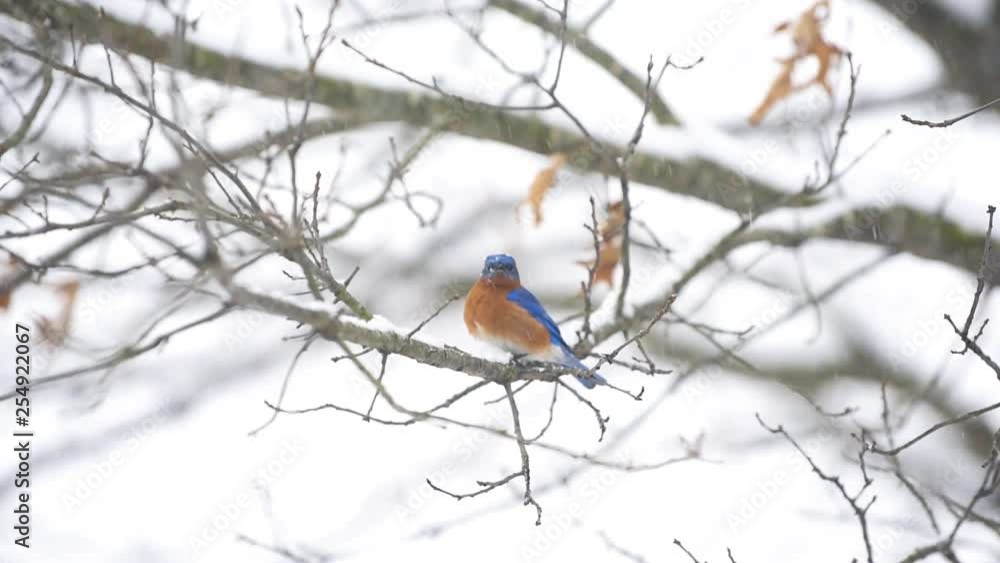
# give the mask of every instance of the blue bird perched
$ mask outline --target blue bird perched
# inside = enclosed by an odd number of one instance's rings
[[[537,361],[548,362],[585,370],[589,370],[574,354],[563,338],[557,325],[534,295],[520,284],[520,279],[515,260],[505,253],[487,256],[480,278],[467,295],[464,312],[464,319],[470,334],[516,355]],[[589,377],[576,377],[588,389],[608,382],[596,373]]]

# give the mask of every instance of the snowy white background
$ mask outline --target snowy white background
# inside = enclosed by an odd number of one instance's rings
[[[458,491],[517,469],[517,446],[476,432],[427,424],[391,428],[330,412],[284,417],[252,438],[246,434],[264,422],[299,343],[281,341],[295,326],[254,313],[238,313],[169,341],[162,349],[101,376],[75,379],[34,391],[33,547],[27,555],[4,540],[0,558],[10,561],[281,561],[285,558],[237,539],[240,534],[265,544],[346,561],[625,561],[607,549],[602,533],[651,562],[688,561],[671,542],[676,537],[703,560],[722,561],[729,546],[740,563],[774,561],[841,562],[864,556],[857,524],[834,488],[818,480],[786,444],[764,433],[753,413],[797,433],[823,463],[856,488],[859,476],[841,439],[851,425],[832,427],[785,385],[714,370],[695,375],[669,394],[673,376],[651,379],[611,367],[605,374],[632,388],[647,387],[644,404],[597,389],[590,396],[610,418],[609,439],[640,416],[643,424],[615,450],[602,450],[591,412],[569,401],[561,404],[547,441],[623,461],[651,462],[683,454],[682,441],[704,436],[703,459],[636,473],[591,467],[541,450],[531,456],[537,498],[545,510],[543,527],[535,527],[533,510],[520,506],[520,486],[459,502],[428,490],[426,478]],[[536,228],[510,212],[546,158],[505,146],[448,135],[439,140],[407,175],[407,186],[439,195],[446,204],[438,226],[424,230],[401,204],[379,209],[330,252],[335,274],[361,268],[351,289],[378,314],[409,328],[474,279],[484,255],[504,250],[518,257],[522,279],[562,319],[585,271],[572,263],[588,255],[586,187],[561,186],[546,202],[546,222]],[[679,2],[618,0],[590,34],[640,76],[649,56],[706,57],[693,71],[669,70],[659,90],[685,126],[671,129],[648,122],[641,149],[678,156],[704,155],[793,192],[812,171],[839,113],[818,90],[781,105],[759,131],[742,125],[768,87],[789,44],[771,28],[807,8],[809,2],[785,0]],[[948,354],[956,342],[940,314],[965,315],[975,279],[965,271],[903,254],[892,259],[824,304],[820,336],[814,311],[807,309],[750,345],[742,356],[764,366],[828,364],[864,345],[927,381],[943,368],[947,401],[968,410],[997,399],[997,381],[976,360]],[[946,131],[909,127],[897,120],[901,112],[934,118],[958,114],[974,104],[967,98],[933,95],[856,112],[843,150],[849,162],[888,128],[894,131],[835,188],[843,197],[809,212],[775,214],[767,223],[787,226],[829,217],[841,208],[886,198],[943,214],[973,231],[983,231],[986,203],[995,203],[1000,172],[1000,122],[989,111]],[[923,91],[945,80],[936,54],[887,14],[864,1],[835,0],[828,36],[851,49],[860,68],[859,103]],[[512,80],[444,17],[345,32],[365,53],[422,78],[436,76],[452,91],[489,98]],[[291,1],[194,0],[167,4],[199,22],[187,40],[269,64],[301,67],[303,58]],[[632,295],[650,295],[668,283],[738,221],[732,213],[701,201],[638,185],[633,196],[638,214],[674,252],[669,262],[640,258]],[[126,342],[172,299],[156,274],[147,272],[120,282],[83,284],[73,339],[91,350]],[[190,132],[220,149],[284,124],[284,105],[244,91],[181,76]],[[415,133],[393,123],[308,142],[298,164],[308,177],[341,169],[345,197],[367,198],[384,181],[386,138]],[[566,102],[600,137],[625,142],[642,110],[639,100],[570,48],[560,88]],[[110,98],[95,97],[62,105],[45,140],[72,153],[101,131],[100,148],[106,158],[131,158],[146,123]],[[722,269],[690,286],[676,305],[683,312],[713,294],[697,319],[728,328],[765,327],[797,299],[742,280],[715,286]],[[372,391],[330,343],[318,340],[299,362],[284,403],[291,409],[331,401],[366,405]],[[913,502],[895,481],[882,474],[872,515],[878,561],[896,561],[933,537]],[[906,458],[926,484],[943,483],[963,499],[978,476],[980,459],[967,455],[961,432],[946,429]],[[429,405],[460,389],[469,379],[393,357],[386,379],[409,405]],[[860,244],[815,241],[799,251],[813,287],[822,289],[883,251]],[[507,15],[490,13],[484,38],[514,64],[532,70],[547,41],[540,32]],[[844,373],[813,398],[832,411],[856,405],[863,420],[877,420],[879,386]],[[395,88],[413,88],[337,44],[320,62],[319,73]],[[423,330],[424,337],[492,357],[499,355],[466,335],[459,300]],[[173,20],[156,2],[101,1],[107,12],[168,32]],[[457,406],[454,417],[506,426],[510,418],[493,390]],[[4,327],[48,311],[47,289],[26,286],[3,317]],[[798,293],[795,252],[778,250],[754,271]],[[997,561],[996,536],[971,525],[962,534],[968,562]],[[524,424],[536,429],[545,422],[550,391],[539,389],[521,395]],[[81,255],[109,267],[135,259],[129,243],[116,239]],[[71,233],[5,243],[28,257],[42,257]],[[475,219],[458,242],[439,248],[435,232],[447,232],[493,201],[495,210]],[[56,350],[41,373],[55,373],[87,361],[84,353]],[[362,8],[371,15],[430,6],[432,2],[369,2]],[[260,267],[258,284],[278,292],[293,288],[277,268]],[[324,25],[326,2],[297,2],[314,32]],[[952,7],[971,22],[983,17],[987,1],[952,0]],[[356,2],[344,1],[334,29],[364,17]],[[104,76],[104,53],[86,49],[81,67]],[[148,165],[168,166],[175,156],[158,137]],[[573,0],[570,19],[583,22],[601,1]],[[908,436],[940,419],[920,409],[901,435]],[[226,109],[205,130],[198,113],[224,101]],[[589,179],[599,199],[616,198],[617,186]],[[847,67],[837,70],[838,105],[847,97]],[[15,490],[4,476],[0,506],[11,507]],[[735,263],[750,263],[763,249],[737,251]],[[0,105],[0,119],[7,131],[18,116]],[[666,355],[662,366],[682,371],[686,361]],[[12,474],[11,454],[0,456],[2,476]],[[996,330],[984,336],[983,347],[996,349]],[[211,310],[207,302],[193,305],[187,316]],[[276,161],[275,178],[287,177],[287,164]],[[569,121],[552,112],[545,119],[570,127]],[[91,103],[96,124],[78,107]],[[10,513],[0,523],[9,536]]]

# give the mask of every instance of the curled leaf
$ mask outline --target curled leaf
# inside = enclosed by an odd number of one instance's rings
[[[775,33],[790,32],[794,46],[794,52],[791,57],[779,60],[782,66],[780,73],[773,82],[765,98],[749,118],[750,125],[758,125],[777,103],[794,93],[814,85],[820,85],[832,98],[833,90],[829,80],[830,71],[843,52],[840,48],[828,42],[823,35],[823,26],[829,17],[830,7],[829,0],[819,0],[795,21],[784,22],[775,27]],[[793,84],[792,75],[798,64],[810,57],[816,57],[818,65],[816,75],[800,85]]]
[[[72,280],[56,286],[56,293],[62,297],[62,306],[58,315],[55,319],[51,319],[43,317],[38,319],[36,323],[43,338],[58,347],[64,343],[70,331],[75,303],[79,288],[79,281]]]
[[[529,191],[525,199],[519,204],[522,206],[526,205],[530,207],[534,216],[534,221],[536,225],[540,224],[543,219],[541,208],[544,197],[548,192],[556,183],[558,173],[563,166],[568,162],[568,156],[564,153],[555,153],[550,156],[550,164],[538,172],[531,184]]]
[[[595,285],[601,283],[605,284],[610,287],[613,286],[614,273],[617,266],[621,259],[621,245],[620,240],[614,243],[605,244],[601,245],[599,255],[595,266],[595,261],[579,261],[578,264],[594,271],[591,283]]]
[[[592,271],[591,284],[605,283],[609,287],[613,286],[614,273],[622,257],[622,245],[623,229],[625,222],[624,203],[620,201],[607,205],[607,215],[600,225],[598,231],[599,246],[596,260],[582,261],[577,263]]]
[[[750,123],[755,126],[759,124],[775,105],[794,91],[792,84],[792,76],[795,66],[794,58],[781,61],[783,65],[781,72],[772,84],[765,98],[755,110],[749,119]]]
[[[617,236],[622,234],[625,222],[625,214],[624,203],[621,201],[607,205],[607,216],[600,226],[600,234],[602,242],[607,242]]]
[[[5,311],[10,307],[11,297],[13,290],[6,287],[0,287],[0,311]],[[16,271],[18,263],[14,256],[10,255],[8,259],[8,262],[10,269]]]

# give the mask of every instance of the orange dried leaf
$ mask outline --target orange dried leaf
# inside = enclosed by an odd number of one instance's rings
[[[602,241],[608,241],[612,238],[621,234],[625,223],[625,213],[623,201],[618,201],[607,206],[607,216],[600,227],[600,233]]]
[[[606,283],[609,287],[613,285],[614,273],[622,257],[622,237],[625,218],[623,201],[607,205],[607,216],[599,227],[599,245],[596,266],[594,260],[577,262],[581,265],[593,270],[592,284]]]
[[[784,61],[782,71],[773,83],[765,98],[749,118],[749,123],[755,126],[759,124],[770,111],[773,106],[793,92],[792,81],[792,73],[795,67],[794,59],[789,59]]]
[[[12,292],[14,291],[10,289],[5,289],[0,292],[0,311],[5,311],[10,307]],[[13,270],[17,270],[17,261],[12,254],[8,259],[8,263]]]
[[[568,156],[564,153],[556,153],[550,156],[550,164],[537,173],[532,183],[527,196],[521,203],[522,206],[526,205],[531,208],[534,216],[534,221],[536,225],[540,224],[543,220],[541,208],[544,197],[548,192],[556,183],[558,173],[563,166],[568,162]]]
[[[749,118],[750,125],[758,125],[776,104],[793,93],[815,85],[820,85],[832,98],[833,90],[829,80],[830,71],[843,51],[826,40],[823,35],[823,25],[829,16],[829,0],[818,0],[813,6],[793,22],[784,22],[775,27],[775,33],[790,31],[795,49],[792,56],[781,61],[782,69],[773,82],[765,98]],[[800,85],[793,85],[792,75],[798,64],[811,56],[816,57],[818,64],[817,75]]]
[[[66,335],[65,331],[60,328],[58,322],[45,317],[39,317],[35,319],[35,324],[41,334],[43,341],[46,341],[56,346],[60,345],[64,342]]]
[[[75,301],[76,295],[79,289],[80,285],[79,281],[75,280],[70,280],[72,281],[65,282],[56,286],[58,292],[65,296],[65,298],[71,302]]]
[[[828,95],[832,98],[833,94],[833,90],[828,78],[830,70],[833,66],[838,57],[842,54],[841,50],[835,46],[825,43],[816,46],[813,54],[817,57],[818,63],[817,75],[811,83],[821,85],[826,91]]]
[[[621,241],[616,239],[603,245],[600,250],[599,258],[594,275],[594,283],[606,283],[609,287],[613,285],[613,280],[614,272],[621,259]]]
[[[37,325],[43,338],[57,346],[63,345],[70,331],[75,301],[80,285],[78,281],[73,280],[56,286],[56,292],[62,296],[63,300],[62,307],[57,318],[53,319],[42,317],[37,320]]]
[[[796,48],[796,55],[806,55],[812,52],[817,44],[825,43],[822,33],[822,26],[829,15],[829,2],[825,0],[819,0],[808,10],[801,15],[792,29],[792,38]]]
[[[613,286],[614,272],[620,261],[621,257],[621,244],[619,239],[601,246],[596,268],[593,261],[579,261],[576,263],[588,269],[593,269],[593,277],[591,281],[592,284],[604,283],[609,286]]]

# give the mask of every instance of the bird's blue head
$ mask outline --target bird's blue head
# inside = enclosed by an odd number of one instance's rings
[[[487,255],[482,272],[482,277],[487,279],[506,278],[519,282],[519,275],[514,258],[505,254]]]

